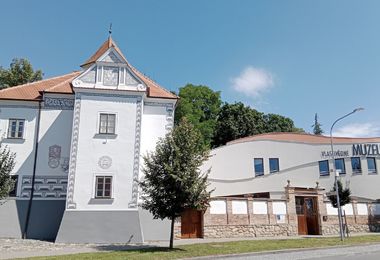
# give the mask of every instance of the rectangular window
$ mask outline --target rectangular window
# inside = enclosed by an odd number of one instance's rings
[[[96,178],[95,197],[98,198],[111,198],[112,184],[112,177],[110,176],[97,176]]]
[[[376,162],[376,158],[372,157],[367,157],[368,173],[372,174],[376,174],[377,172]]]
[[[254,164],[255,176],[260,176],[264,175],[264,170],[263,159],[261,158],[255,158],[254,160]]]
[[[323,160],[325,161],[319,161],[319,168],[320,176],[328,176],[329,174],[329,164],[328,160]]]
[[[12,138],[21,139],[23,138],[23,136],[25,125],[25,120],[23,119],[9,119],[8,134],[8,138]]]
[[[14,186],[12,190],[10,191],[9,196],[10,197],[16,197],[17,195],[17,191],[18,179],[18,175],[12,175],[11,177],[14,182]]]
[[[99,134],[115,134],[115,127],[116,115],[114,114],[109,114],[101,113],[100,116],[99,130]]]
[[[272,173],[279,172],[279,159],[277,158],[271,158],[269,159],[270,173]]]
[[[352,157],[351,160],[352,170],[353,174],[360,174],[362,171],[360,157]]]
[[[343,158],[339,159],[335,159],[335,166],[337,171],[339,171],[339,174],[346,174],[345,163]]]

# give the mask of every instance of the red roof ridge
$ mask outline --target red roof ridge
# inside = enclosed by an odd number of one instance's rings
[[[179,98],[178,96],[172,93],[166,89],[162,87],[156,82],[146,75],[141,72],[133,66],[128,63],[128,65],[132,70],[134,72],[137,74],[139,75],[137,76],[143,77],[147,80],[151,82],[153,84],[158,88],[164,91],[170,95],[174,98]]]
[[[225,145],[228,145],[247,142],[254,141],[270,140],[277,141],[284,141],[303,142],[307,143],[308,142],[315,143],[319,140],[320,141],[329,142],[330,136],[316,135],[308,133],[290,132],[272,132],[268,133],[264,133],[245,137],[230,141]],[[337,141],[341,141],[341,142],[345,140],[350,141],[356,141],[354,140],[363,141],[372,141],[377,139],[380,143],[380,137],[338,137],[333,136],[333,139]],[[290,139],[282,138],[277,138],[275,137],[285,136],[285,135],[294,137],[294,139],[288,138]],[[298,137],[305,137],[308,139],[297,138]]]
[[[52,80],[61,78],[77,72],[79,71],[73,71],[73,72],[66,74],[49,78],[44,79],[32,82],[27,83],[20,85],[10,87],[1,89],[0,92],[5,92],[9,91],[23,87],[27,87],[28,86],[37,84]]]
[[[83,67],[92,63],[93,63],[99,59],[106,51],[112,47],[113,47],[118,54],[127,62],[127,60],[119,48],[110,36],[109,36],[105,42],[100,46],[94,54],[81,65],[79,66]]]
[[[82,72],[83,71],[74,71],[74,72],[64,75],[65,76],[69,76],[67,75],[73,74],[73,77],[66,79],[66,80],[59,83],[58,84],[44,90],[46,92],[54,92],[55,89],[67,83],[71,83],[71,82],[75,77],[79,76]]]

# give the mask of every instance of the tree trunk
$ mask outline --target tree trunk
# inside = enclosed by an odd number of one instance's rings
[[[169,248],[172,249],[173,249],[174,232],[174,227],[175,217],[172,217],[171,221],[171,225],[170,238],[170,243]]]

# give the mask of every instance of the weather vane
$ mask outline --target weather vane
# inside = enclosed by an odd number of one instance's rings
[[[112,31],[112,23],[110,23],[109,30],[109,34],[111,37]]]

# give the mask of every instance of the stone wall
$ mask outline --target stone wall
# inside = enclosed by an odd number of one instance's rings
[[[219,198],[214,200],[223,201],[224,199],[226,207],[225,214],[211,214],[210,207],[205,211],[203,221],[204,219],[203,234],[204,238],[214,238],[237,237],[252,237],[275,236],[292,236],[297,235],[297,218],[287,213],[293,213],[294,211],[287,206],[285,214],[283,214],[279,220],[277,214],[273,214],[273,202],[279,202],[289,204],[284,200],[256,199],[250,198]],[[237,214],[233,212],[232,201],[245,201],[247,206],[247,214]],[[264,202],[267,206],[267,214],[254,214],[253,207],[253,201],[257,201]]]

